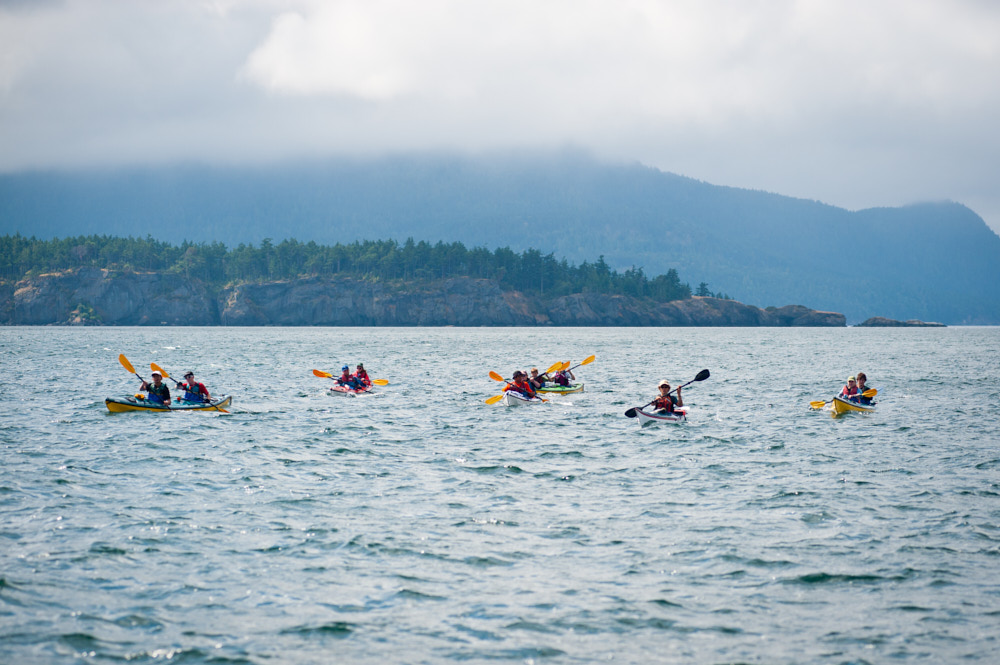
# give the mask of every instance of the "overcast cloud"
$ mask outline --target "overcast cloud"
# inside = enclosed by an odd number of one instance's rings
[[[717,184],[766,190],[854,209],[947,198],[967,204],[1000,231],[1000,3],[974,0],[690,0],[503,0],[74,0],[39,2],[0,0],[0,170],[189,161],[239,163],[331,154],[366,154],[431,149],[466,151],[575,147],[618,161],[636,161]]]

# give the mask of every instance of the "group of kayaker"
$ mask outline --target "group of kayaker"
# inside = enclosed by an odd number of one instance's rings
[[[371,386],[372,382],[362,363],[358,363],[356,367],[355,373],[351,374],[349,365],[345,364],[342,368],[342,375],[336,380],[337,384],[351,388],[355,390],[363,390]]]
[[[506,385],[503,392],[514,391],[520,393],[529,398],[534,398],[538,390],[544,387],[548,382],[565,387],[577,378],[570,369],[554,371],[551,375],[547,372],[540,375],[538,368],[532,368],[529,375],[521,370],[515,370],[512,376],[512,382]]]
[[[840,396],[857,403],[867,405],[872,403],[871,397],[863,394],[871,389],[866,385],[867,377],[864,372],[859,372],[855,375],[849,376],[846,384],[841,391]]]
[[[170,405],[171,401],[171,396],[169,388],[162,380],[161,372],[154,370],[151,375],[153,382],[142,381],[140,389],[146,392],[146,401],[156,404]],[[211,400],[209,392],[203,383],[197,382],[192,371],[184,373],[185,382],[175,382],[178,390],[183,392],[183,400],[189,402],[207,402]]]

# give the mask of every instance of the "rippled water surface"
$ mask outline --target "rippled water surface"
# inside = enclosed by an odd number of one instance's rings
[[[1000,646],[1000,329],[443,329],[0,328],[0,663],[556,663],[995,663]],[[138,382],[116,360],[121,352],[146,376],[151,360],[177,376],[192,368],[214,393],[234,394],[232,413],[109,414],[102,399],[135,392]],[[486,375],[592,355],[598,360],[578,370],[587,392],[518,410],[483,403],[501,387]],[[687,424],[642,429],[622,412],[652,399],[658,379],[684,383],[704,367],[713,375],[683,392],[691,413]],[[878,413],[838,418],[808,409],[808,401],[827,399],[859,369],[880,389]],[[352,398],[327,394],[329,382],[310,373],[360,361],[391,384],[372,396]]]

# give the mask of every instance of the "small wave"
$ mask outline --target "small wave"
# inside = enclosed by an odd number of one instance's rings
[[[315,635],[326,635],[338,637],[347,637],[355,630],[356,625],[348,622],[336,621],[313,626],[307,625],[287,628],[280,631],[281,635],[300,635],[304,636]]]
[[[782,583],[789,584],[817,585],[822,584],[843,584],[866,583],[876,583],[886,581],[887,578],[876,575],[869,575],[832,574],[820,572],[818,573],[811,573],[782,580]]]

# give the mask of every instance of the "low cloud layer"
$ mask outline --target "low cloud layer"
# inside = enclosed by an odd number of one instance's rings
[[[462,1],[176,0],[172,2],[97,0],[0,3],[0,170],[182,161],[253,162],[330,154],[365,154],[421,150],[477,151],[577,147],[614,160],[637,161],[714,183],[767,190],[853,208],[947,199],[965,202],[1000,230],[1000,199],[994,177],[1000,170],[1000,86],[1000,4],[978,1],[680,1]]]

